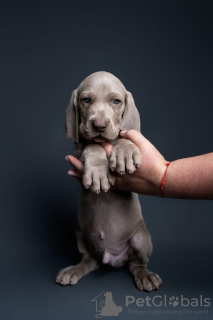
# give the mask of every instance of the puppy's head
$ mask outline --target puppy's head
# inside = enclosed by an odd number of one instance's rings
[[[97,72],[92,74],[85,79],[83,81],[77,89],[73,91],[70,103],[67,109],[66,116],[66,122],[67,136],[68,138],[77,142],[79,136],[85,139],[97,142],[111,141],[116,139],[118,137],[120,130],[135,129],[140,131],[140,124],[139,115],[135,106],[131,93],[127,92],[124,86],[118,78],[111,74],[106,72]]]

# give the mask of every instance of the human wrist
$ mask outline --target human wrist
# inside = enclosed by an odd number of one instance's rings
[[[153,195],[161,197],[165,197],[165,189],[166,179],[168,167],[171,163],[172,162],[169,162],[164,159],[160,164],[158,167],[158,168],[157,172],[154,186]]]
[[[165,162],[165,170],[162,178],[161,185],[161,189],[160,187],[161,192],[161,196],[163,199],[164,195],[164,188],[166,180],[166,176],[169,165],[170,167],[171,162],[167,162],[166,164]]]

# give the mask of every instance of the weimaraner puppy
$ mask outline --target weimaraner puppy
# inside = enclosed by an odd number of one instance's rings
[[[140,118],[131,93],[127,91],[119,79],[107,72],[96,72],[87,77],[72,94],[70,103],[66,112],[66,123],[67,137],[75,142],[76,146],[75,156],[84,162],[84,170],[79,205],[79,228],[77,232],[78,249],[83,255],[82,261],[77,266],[69,266],[58,273],[56,282],[62,285],[74,285],[85,275],[99,267],[101,263],[119,267],[129,260],[129,269],[133,276],[138,289],[148,291],[158,289],[162,281],[158,274],[148,271],[147,266],[152,250],[151,238],[143,219],[137,193],[109,189],[114,182],[114,171],[120,174],[131,174],[141,165],[141,158],[138,147],[129,140],[119,138],[119,130],[135,129],[140,131]],[[100,143],[108,141],[114,145],[109,161],[105,152]]]

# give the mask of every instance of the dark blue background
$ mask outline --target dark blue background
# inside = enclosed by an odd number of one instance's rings
[[[86,76],[96,71],[108,71],[117,76],[132,93],[141,116],[142,132],[161,152],[167,160],[171,160],[212,152],[213,127],[212,123],[213,113],[212,81],[213,67],[213,18],[212,1],[151,1],[83,1],[79,2],[69,1],[10,1],[2,3],[0,12],[1,36],[1,123],[0,127],[1,145],[1,201],[0,244],[1,256],[0,289],[0,319],[95,319],[95,303],[90,301],[102,291],[111,291],[115,302],[123,307],[122,319],[139,319],[138,315],[129,315],[124,305],[126,295],[144,297],[148,294],[137,290],[127,269],[113,269],[106,267],[85,277],[74,287],[61,287],[53,282],[59,269],[81,260],[76,247],[75,230],[77,214],[78,183],[66,175],[69,167],[64,159],[65,155],[73,153],[73,144],[64,137],[65,110],[72,92]],[[158,292],[149,293],[150,298],[156,295],[183,295],[189,298],[203,296],[213,299],[212,290],[213,203],[209,201],[163,199],[145,196],[140,196],[145,221],[153,239],[154,249],[149,268],[162,276],[164,283]],[[154,315],[146,319],[212,319],[212,306],[208,315],[202,316],[188,315],[170,316]],[[167,306],[166,310],[175,309]]]

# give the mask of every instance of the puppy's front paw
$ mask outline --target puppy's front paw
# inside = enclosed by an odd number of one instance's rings
[[[97,193],[97,194],[101,192],[102,191],[106,192],[110,189],[110,185],[114,185],[114,181],[115,181],[114,177],[110,172],[107,163],[107,166],[99,166],[95,167],[91,166],[86,168],[84,173],[82,182],[85,188],[88,189],[90,188],[91,191]]]
[[[138,147],[130,141],[125,140],[118,143],[113,149],[110,157],[109,164],[111,171],[115,171],[121,175],[127,173],[132,174],[141,164],[141,156]]]

